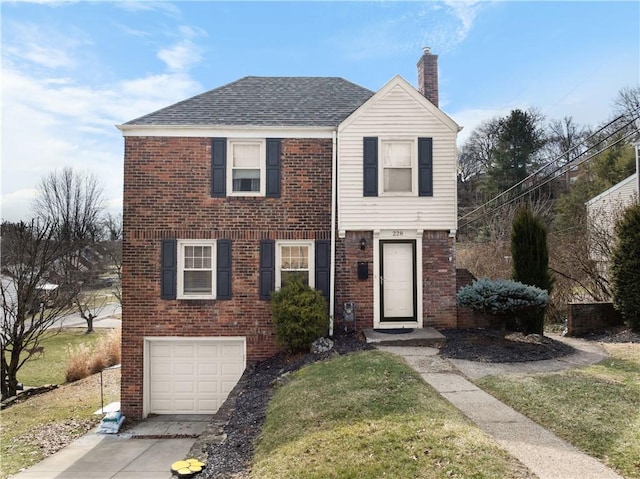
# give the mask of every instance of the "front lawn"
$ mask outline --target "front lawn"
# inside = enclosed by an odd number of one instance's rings
[[[520,376],[487,377],[477,381],[479,386],[587,453],[597,458],[627,478],[640,478],[640,344],[606,344],[606,348],[611,355],[609,359],[587,368],[569,370],[557,373]]]
[[[88,335],[82,327],[77,329],[66,329],[61,332],[52,335],[41,341],[41,346],[45,347],[43,355],[34,354],[19,371],[17,377],[19,382],[27,386],[41,386],[47,384],[61,384],[65,382],[65,375],[71,351],[81,345],[85,345],[92,350],[96,345],[98,341],[108,331],[98,330]]]
[[[477,428],[421,379],[419,375],[397,356],[377,351],[355,353],[307,366],[296,373],[291,381],[277,391],[269,404],[266,420],[253,461],[252,478],[330,479],[369,478],[522,478],[531,477],[527,469],[501,449],[492,439]]]

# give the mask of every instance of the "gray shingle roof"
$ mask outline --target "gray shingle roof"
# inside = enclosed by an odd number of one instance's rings
[[[126,125],[168,125],[259,126],[336,126],[374,94],[372,91],[338,77],[257,77],[249,76],[212,90],[203,93],[128,122]]]

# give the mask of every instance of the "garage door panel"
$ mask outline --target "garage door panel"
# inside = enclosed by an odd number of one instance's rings
[[[195,374],[195,367],[196,365],[192,362],[179,362],[177,357],[174,366],[174,374],[177,376],[188,375],[190,376]],[[190,358],[193,362],[194,358]]]
[[[171,348],[169,345],[165,344],[154,344],[150,351],[150,354],[152,358],[158,357],[159,358],[164,358],[168,356],[170,354]]]
[[[198,375],[207,377],[212,376],[216,376],[220,375],[220,363],[215,363],[207,362],[205,363],[199,363],[197,366],[197,371]]]
[[[198,384],[198,392],[201,393],[217,393],[219,389],[219,387],[218,389],[219,383],[216,381],[200,381]]]
[[[205,357],[214,358],[218,358],[221,353],[219,345],[214,345],[198,344],[198,353],[200,358],[207,358]]]
[[[219,366],[221,376],[230,376],[234,377],[242,373],[244,369],[243,365],[235,363],[224,363]]]
[[[173,357],[178,358],[193,358],[197,357],[197,346],[194,344],[186,344],[184,345],[175,345],[173,353]]]
[[[217,411],[244,372],[245,365],[244,340],[216,338],[208,339],[177,338],[168,340],[160,339],[150,339],[148,350],[149,397],[148,402],[149,413],[164,414],[211,414]]]
[[[223,345],[222,348],[222,353],[224,357],[235,357],[243,353],[243,346],[241,345]]]

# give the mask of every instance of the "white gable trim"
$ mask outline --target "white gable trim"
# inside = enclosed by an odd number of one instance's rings
[[[599,201],[604,198],[611,196],[619,190],[625,187],[632,182],[637,182],[638,174],[637,172],[630,176],[613,186],[596,196],[589,200],[585,203],[587,207],[591,206]],[[638,193],[638,188],[632,188],[637,195]]]
[[[200,126],[188,125],[124,125],[116,125],[124,137],[215,137],[240,138],[331,138],[336,129],[335,127],[269,127],[249,126],[245,127],[239,126],[222,126],[204,125]]]
[[[364,114],[376,103],[383,98],[395,87],[400,87],[410,96],[426,110],[452,131],[456,133],[463,129],[450,117],[434,105],[405,80],[400,75],[396,75],[367,101],[357,109],[339,125],[338,130],[339,132],[355,121]]]

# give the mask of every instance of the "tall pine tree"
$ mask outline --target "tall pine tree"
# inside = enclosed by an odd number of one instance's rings
[[[513,220],[511,238],[512,272],[512,279],[528,285],[532,285],[551,293],[553,282],[548,266],[547,229],[539,217],[535,215],[529,207],[525,206],[519,208]],[[543,334],[545,309],[520,316],[520,327],[526,334]]]

